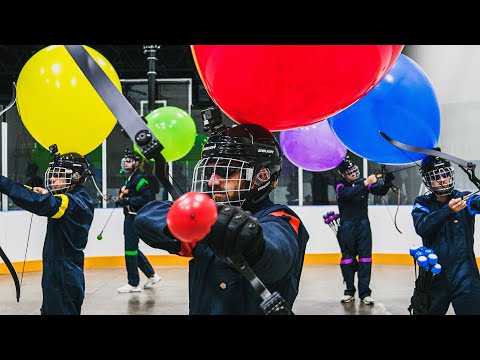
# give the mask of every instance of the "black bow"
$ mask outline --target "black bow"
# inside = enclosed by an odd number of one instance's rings
[[[476,165],[470,161],[467,161],[437,150],[432,149],[428,149],[402,143],[398,141],[393,139],[381,131],[380,132],[381,136],[385,139],[391,144],[402,150],[425,154],[438,157],[452,162],[457,164],[467,175],[470,180],[480,191],[480,180],[476,177],[475,172]],[[409,155],[405,154],[407,157]]]
[[[16,290],[16,296],[17,302],[19,302],[20,296],[20,284],[17,273],[16,272],[12,264],[1,247],[0,248],[0,256],[4,262],[8,269],[14,281]]]

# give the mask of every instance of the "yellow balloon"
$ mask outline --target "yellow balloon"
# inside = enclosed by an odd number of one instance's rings
[[[47,149],[53,144],[57,144],[60,153],[74,152],[85,155],[96,149],[107,137],[113,129],[117,120],[77,65],[64,46],[60,45],[53,45],[42,49],[36,53],[29,59],[20,72],[17,83],[17,108],[22,121],[29,132],[35,140]],[[85,45],[83,46],[102,69],[121,93],[121,86],[119,78],[115,70],[108,60],[95,50]]]

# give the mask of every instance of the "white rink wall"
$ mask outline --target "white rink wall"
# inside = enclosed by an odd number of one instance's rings
[[[373,254],[408,254],[410,248],[414,245],[421,246],[421,240],[414,230],[411,215],[412,206],[406,205],[398,207],[397,226],[402,231],[402,235],[396,230],[393,219],[398,206],[373,205],[369,207],[369,216],[372,228],[373,238]],[[27,243],[30,221],[32,221],[27,255],[26,260],[41,260],[42,250],[46,228],[46,219],[21,210],[0,213],[0,245],[12,262],[23,262]],[[97,236],[104,226],[113,209],[96,209],[87,247],[85,253],[86,257],[98,257],[123,256],[123,222],[124,216],[121,209],[115,209],[104,231],[102,240],[97,240]],[[291,207],[300,216],[310,234],[310,238],[307,248],[307,254],[339,254],[339,248],[334,232],[323,222],[323,214],[329,211],[338,212],[338,206],[313,206]],[[140,249],[147,255],[161,255],[169,253],[158,249],[154,249],[140,241]],[[476,255],[480,254],[477,241],[475,248]],[[476,229],[476,235],[480,230]]]

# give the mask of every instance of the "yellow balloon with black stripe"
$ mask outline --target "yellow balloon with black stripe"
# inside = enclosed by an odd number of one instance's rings
[[[74,152],[85,155],[96,149],[108,136],[114,128],[117,120],[80,69],[63,45],[53,45],[42,49],[36,53],[29,59],[20,72],[17,83],[17,109],[23,123],[28,131],[37,142],[47,149],[53,144],[57,144],[59,153]],[[94,49],[84,45],[85,48],[121,93],[121,86],[119,78],[115,70],[111,64],[104,56]]]

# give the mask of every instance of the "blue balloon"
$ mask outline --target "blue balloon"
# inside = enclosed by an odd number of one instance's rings
[[[411,247],[413,248],[410,248],[409,252],[411,256],[414,256],[418,250],[420,248],[416,247]]]
[[[328,119],[331,128],[340,141],[352,152],[371,161],[383,164],[406,164],[421,160],[428,155],[402,150],[391,144],[381,136],[380,131],[400,142],[419,147],[431,149],[437,146],[440,133],[440,111],[437,97],[431,82],[419,65],[405,55],[401,54],[382,80],[364,96],[352,105],[336,115]]]
[[[436,265],[435,263],[435,265],[431,267],[431,271],[433,274],[437,274],[441,272],[442,267],[441,265],[437,263]]]

